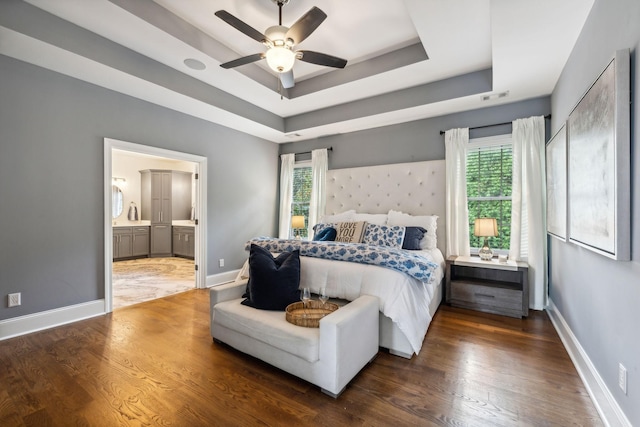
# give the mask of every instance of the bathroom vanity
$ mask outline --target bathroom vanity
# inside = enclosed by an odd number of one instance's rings
[[[123,212],[124,198],[123,188],[113,184],[113,261],[149,257],[165,257],[178,256],[193,259],[195,252],[195,221],[191,221],[192,211],[192,173],[172,170],[148,169],[140,171],[140,208],[139,212],[135,201],[131,201],[131,209],[136,209],[127,215]],[[137,198],[134,193],[130,198]]]
[[[149,256],[149,243],[150,227],[148,226],[113,226],[113,260],[140,258]]]
[[[150,220],[150,247],[149,256],[153,257],[172,256],[173,252],[172,241],[172,220],[189,220],[191,213],[191,200],[192,174],[188,172],[165,170],[149,169],[140,171],[141,177],[141,220]]]

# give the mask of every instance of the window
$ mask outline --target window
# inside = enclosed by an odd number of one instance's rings
[[[312,168],[310,162],[300,162],[295,164],[293,176],[293,192],[291,210],[291,215],[296,216],[300,215],[305,217],[305,229],[293,230],[294,236],[297,232],[302,238],[307,238],[308,234],[306,226],[308,227],[309,209],[312,185]]]
[[[499,236],[488,239],[491,249],[505,251],[509,250],[511,225],[512,167],[512,155],[511,134],[492,137],[474,139],[470,140],[467,155],[467,193],[469,213],[470,230],[470,245],[472,249],[481,247],[484,239],[473,235],[474,219],[484,217],[497,219]]]

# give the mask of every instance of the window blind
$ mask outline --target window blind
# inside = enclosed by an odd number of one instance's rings
[[[497,218],[499,235],[491,239],[491,248],[504,250],[509,249],[511,225],[512,150],[510,134],[501,136],[471,140],[467,153],[467,191],[470,227],[470,240],[472,248],[480,247],[483,239],[473,236],[473,227],[475,219],[484,217]]]

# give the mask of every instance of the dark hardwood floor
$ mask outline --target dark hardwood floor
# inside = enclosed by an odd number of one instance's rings
[[[0,426],[86,425],[91,426],[250,426],[254,425],[393,426],[493,426],[602,425],[596,410],[546,314],[533,311],[525,321],[442,306],[434,318],[420,354],[409,361],[380,351],[376,359],[357,376],[337,400],[322,394],[318,388],[224,345],[213,343],[209,331],[209,299],[207,289],[188,292],[120,309],[108,315],[0,342]]]

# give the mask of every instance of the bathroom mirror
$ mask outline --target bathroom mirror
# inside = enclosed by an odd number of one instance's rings
[[[112,185],[112,213],[114,219],[118,217],[122,214],[123,208],[123,194],[121,189],[117,185]]]

